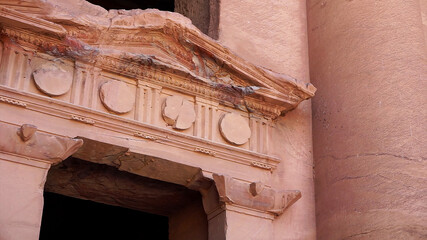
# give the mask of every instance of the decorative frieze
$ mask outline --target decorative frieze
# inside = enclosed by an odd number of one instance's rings
[[[26,103],[22,101],[9,98],[8,97],[0,96],[0,102],[9,103],[7,104],[15,105],[17,106],[26,108],[27,106],[27,104]]]
[[[72,114],[71,117],[72,120],[78,121],[86,124],[93,125],[95,124],[95,121],[92,119],[84,117],[79,116]]]
[[[146,134],[141,132],[137,132],[133,134],[135,135],[133,136],[135,136],[149,140],[155,141],[159,139],[159,138],[152,135]]]
[[[216,152],[208,149],[198,147],[193,151],[198,152],[212,156],[215,156],[216,154]]]
[[[8,87],[0,86],[0,94],[6,96],[10,99],[16,99],[21,98],[23,102],[32,102],[26,106],[29,111],[49,116],[57,120],[62,119],[71,119],[71,115],[80,116],[88,116],[89,113],[92,120],[96,121],[94,125],[94,132],[101,132],[107,129],[116,133],[124,134],[122,136],[135,136],[155,142],[163,147],[170,149],[171,153],[183,151],[189,151],[185,154],[198,153],[194,151],[197,148],[203,148],[215,152],[215,159],[223,164],[228,164],[232,163],[241,168],[249,166],[256,167],[251,163],[261,161],[269,168],[259,168],[263,171],[273,171],[279,163],[279,158],[272,155],[268,155],[233,146],[215,141],[210,141],[196,137],[186,135],[181,132],[168,130],[170,129],[156,127],[149,124],[138,123],[137,121],[132,121],[126,120],[119,116],[112,116],[108,113],[97,111],[93,111],[84,107],[73,105],[53,98],[46,101],[46,97],[33,94],[22,94],[18,92],[10,92]],[[101,119],[99,122],[94,119]],[[200,153],[200,158],[204,155]]]
[[[271,170],[272,170],[272,166],[268,164],[260,162],[257,162],[255,161],[251,163],[252,166],[264,169]]]

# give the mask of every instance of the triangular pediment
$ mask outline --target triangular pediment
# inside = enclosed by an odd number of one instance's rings
[[[93,64],[103,69],[136,78],[150,76],[175,87],[179,91],[192,91],[226,105],[233,105],[242,110],[259,114],[269,118],[274,118],[295,108],[300,102],[313,96],[316,89],[310,84],[300,83],[295,79],[283,74],[279,74],[247,62],[219,43],[200,32],[188,19],[179,14],[154,10],[107,10],[83,1],[78,1],[71,6],[67,1],[28,1],[24,12],[15,1],[0,1],[0,17],[4,26],[18,19],[23,29],[40,28],[36,31],[43,33],[46,39],[42,41],[31,41],[31,30],[27,39],[14,35],[13,29],[3,29],[3,33],[19,41],[25,41],[30,44],[35,44],[42,51],[61,57],[68,57]],[[180,81],[165,77],[162,73],[172,74],[182,77]]]

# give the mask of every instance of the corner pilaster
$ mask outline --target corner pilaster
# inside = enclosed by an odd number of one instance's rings
[[[209,230],[209,240],[214,239],[272,239],[273,227],[273,220],[299,199],[301,198],[301,192],[297,190],[278,191],[260,182],[247,183],[226,175],[212,174],[214,183],[209,189],[199,190],[202,194],[204,207],[208,218]]]
[[[0,239],[9,240],[18,240],[22,239],[35,240],[39,239],[39,236],[43,206],[43,190],[48,170],[52,164],[55,164],[65,159],[77,150],[84,142],[79,139],[74,139],[38,132],[35,125],[25,124],[20,127],[1,123],[0,126],[0,233]]]

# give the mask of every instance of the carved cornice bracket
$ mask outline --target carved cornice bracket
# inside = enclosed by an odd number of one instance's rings
[[[219,197],[219,201],[227,205],[234,205],[278,216],[282,214],[287,208],[294,204],[297,200],[301,198],[301,192],[297,190],[292,190],[278,191],[264,185],[260,182],[246,183],[235,179],[229,176],[223,175],[213,174],[213,177]]]
[[[0,151],[27,157],[44,161],[46,161],[51,164],[55,164],[65,159],[78,150],[83,144],[83,140],[79,139],[75,139],[42,133],[38,131],[36,126],[28,124],[24,124],[19,128],[8,124],[0,123]]]

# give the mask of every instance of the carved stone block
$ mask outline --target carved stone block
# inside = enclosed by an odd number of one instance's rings
[[[237,145],[241,145],[247,142],[249,139],[251,135],[251,130],[247,122],[243,117],[238,114],[234,113],[228,113],[223,116],[219,124],[221,133],[224,138],[231,143]]]
[[[165,102],[163,106],[163,111],[162,115],[166,123],[173,126],[173,128],[181,130],[187,129],[191,127],[196,118],[196,114],[194,108],[194,104],[190,102],[182,97],[177,95],[173,95],[166,98]]]
[[[264,185],[260,182],[252,182],[249,186],[249,190],[252,195],[252,196],[256,196],[260,194],[264,188]]]
[[[112,80],[105,83],[101,86],[99,95],[102,102],[107,109],[111,111],[116,113],[121,114],[129,112],[133,109],[135,101],[135,94],[127,84],[123,82],[117,81]]]
[[[34,134],[37,130],[37,127],[33,125],[29,124],[23,124],[19,129],[17,133],[19,133],[18,134],[24,142],[28,141]]]
[[[10,104],[17,106],[23,107],[26,108],[27,106],[27,104],[26,103],[22,101],[9,98],[1,96],[0,97],[0,102],[2,102]]]
[[[54,63],[46,63],[41,66],[37,69],[33,71],[32,76],[33,74],[34,81],[39,90],[46,94],[50,96],[58,96],[62,95],[66,93],[70,90],[73,78],[73,73],[65,70],[56,64]]]

